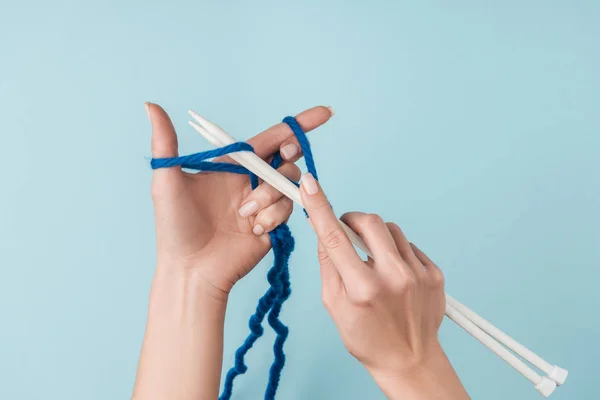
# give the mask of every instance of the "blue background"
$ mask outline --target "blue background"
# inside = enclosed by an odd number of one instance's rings
[[[179,131],[182,154],[210,148],[187,124],[187,108],[194,108],[239,138],[246,138],[283,118],[315,105],[332,105],[338,112],[330,122],[310,135],[324,187],[338,212],[363,209],[397,222],[446,272],[448,291],[549,361],[570,369],[569,381],[553,395],[555,399],[598,399],[599,319],[600,129],[599,3],[591,1],[402,2],[384,1],[23,1],[0,1],[0,325],[0,399],[124,399],[130,396],[143,334],[155,251],[148,161],[150,132],[142,102],[149,100],[164,105]],[[347,353],[321,304],[314,236],[298,211],[290,222],[299,243],[292,264],[293,295],[284,308],[283,319],[292,327],[279,399],[384,399],[370,377]],[[448,320],[441,329],[442,342],[473,399],[535,399],[539,396],[526,380]],[[269,257],[232,293],[226,324],[225,370],[231,365],[233,351],[247,333],[246,321],[265,285]],[[269,333],[249,355],[250,371],[237,382],[237,399],[262,399],[271,356]]]

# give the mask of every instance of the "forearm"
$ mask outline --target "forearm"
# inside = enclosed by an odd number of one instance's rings
[[[147,325],[133,395],[133,400],[174,399],[190,400],[207,399],[215,400],[218,396],[223,348],[223,333],[226,304],[226,296],[214,296],[204,285],[203,281],[195,270],[177,265],[162,265],[158,267],[152,284]]]
[[[386,372],[372,372],[372,375],[380,388],[390,400],[431,400],[435,399],[452,400],[469,400],[470,398],[455,372],[446,355],[441,348],[433,354],[420,366],[411,371],[402,373]]]

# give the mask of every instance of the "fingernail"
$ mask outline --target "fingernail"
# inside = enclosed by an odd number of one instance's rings
[[[253,227],[253,233],[258,236],[262,235],[264,232],[264,228],[259,224],[258,224]]]
[[[298,147],[295,143],[291,143],[282,147],[280,150],[284,158],[288,160],[291,159],[298,154]]]
[[[318,191],[318,186],[316,181],[312,175],[311,173],[305,173],[302,177],[301,181],[301,185],[302,185],[307,194],[312,195],[316,194]]]
[[[149,108],[150,102],[145,102],[144,105],[147,115],[149,119],[151,118],[150,113],[150,106]]]
[[[335,109],[334,111],[333,107],[329,106],[325,107],[328,108],[331,114],[331,116],[332,118],[335,114]]]
[[[254,214],[258,209],[258,203],[253,200],[246,203],[240,207],[239,212],[240,216],[245,217],[247,217]]]

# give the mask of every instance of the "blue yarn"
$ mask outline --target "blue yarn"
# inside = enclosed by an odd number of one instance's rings
[[[283,122],[287,124],[292,130],[294,134],[298,140],[301,148],[304,154],[304,157],[307,168],[308,171],[314,176],[315,180],[318,180],[317,172],[310,144],[306,135],[298,123],[295,118],[288,116],[283,119]]]
[[[202,171],[218,171],[245,174],[251,173],[245,168],[236,164],[207,162],[205,160],[228,154],[233,152],[246,151],[254,152],[252,146],[244,142],[239,142],[216,149],[180,157],[162,158],[152,158],[151,163],[152,169],[165,168],[176,166],[180,166],[184,168]]]
[[[234,365],[226,374],[223,390],[218,400],[230,400],[233,390],[233,382],[238,375],[243,374],[248,370],[244,362],[245,355],[264,332],[262,324],[266,315],[269,324],[276,333],[275,341],[273,346],[274,360],[270,368],[268,384],[264,396],[265,400],[274,400],[285,361],[284,345],[290,330],[279,319],[283,304],[291,294],[291,288],[289,270],[289,260],[294,248],[294,240],[288,225],[283,222],[269,233],[274,255],[273,265],[267,273],[267,277],[270,287],[259,300],[254,313],[250,318],[248,324],[250,332],[241,346],[236,350]],[[221,148],[180,157],[162,158],[152,158],[151,163],[152,169],[165,168],[176,166],[199,171],[215,171],[249,175],[251,186],[254,190],[259,185],[258,177],[244,167],[236,164],[211,162],[207,160],[234,152],[245,151],[255,152],[252,146],[244,142],[238,142]],[[288,116],[283,120],[292,130],[298,141],[303,152],[308,171],[318,180],[317,173],[309,141],[296,119]],[[269,163],[274,168],[278,168],[284,161],[278,152]],[[292,181],[295,185],[300,186],[297,182]]]

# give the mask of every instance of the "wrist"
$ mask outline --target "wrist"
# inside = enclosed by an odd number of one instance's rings
[[[464,400],[469,398],[444,351],[437,342],[432,348],[420,361],[410,368],[398,370],[369,370],[375,381],[390,400],[400,399],[411,399],[420,400],[441,399]]]
[[[220,303],[226,306],[231,287],[223,287],[226,285],[217,285],[208,277],[204,271],[209,270],[219,270],[219,268],[211,268],[207,265],[210,261],[167,258],[159,258],[153,279],[151,297],[156,292],[161,292],[166,288],[179,288],[180,293],[193,293],[204,298],[212,303]]]
[[[216,291],[209,285],[196,268],[188,268],[180,263],[169,263],[158,264],[151,288],[147,322],[134,391],[134,398],[145,399],[158,399],[173,398],[184,399],[217,398],[222,361],[224,323],[227,299],[220,291]],[[206,385],[197,385],[199,375]]]

